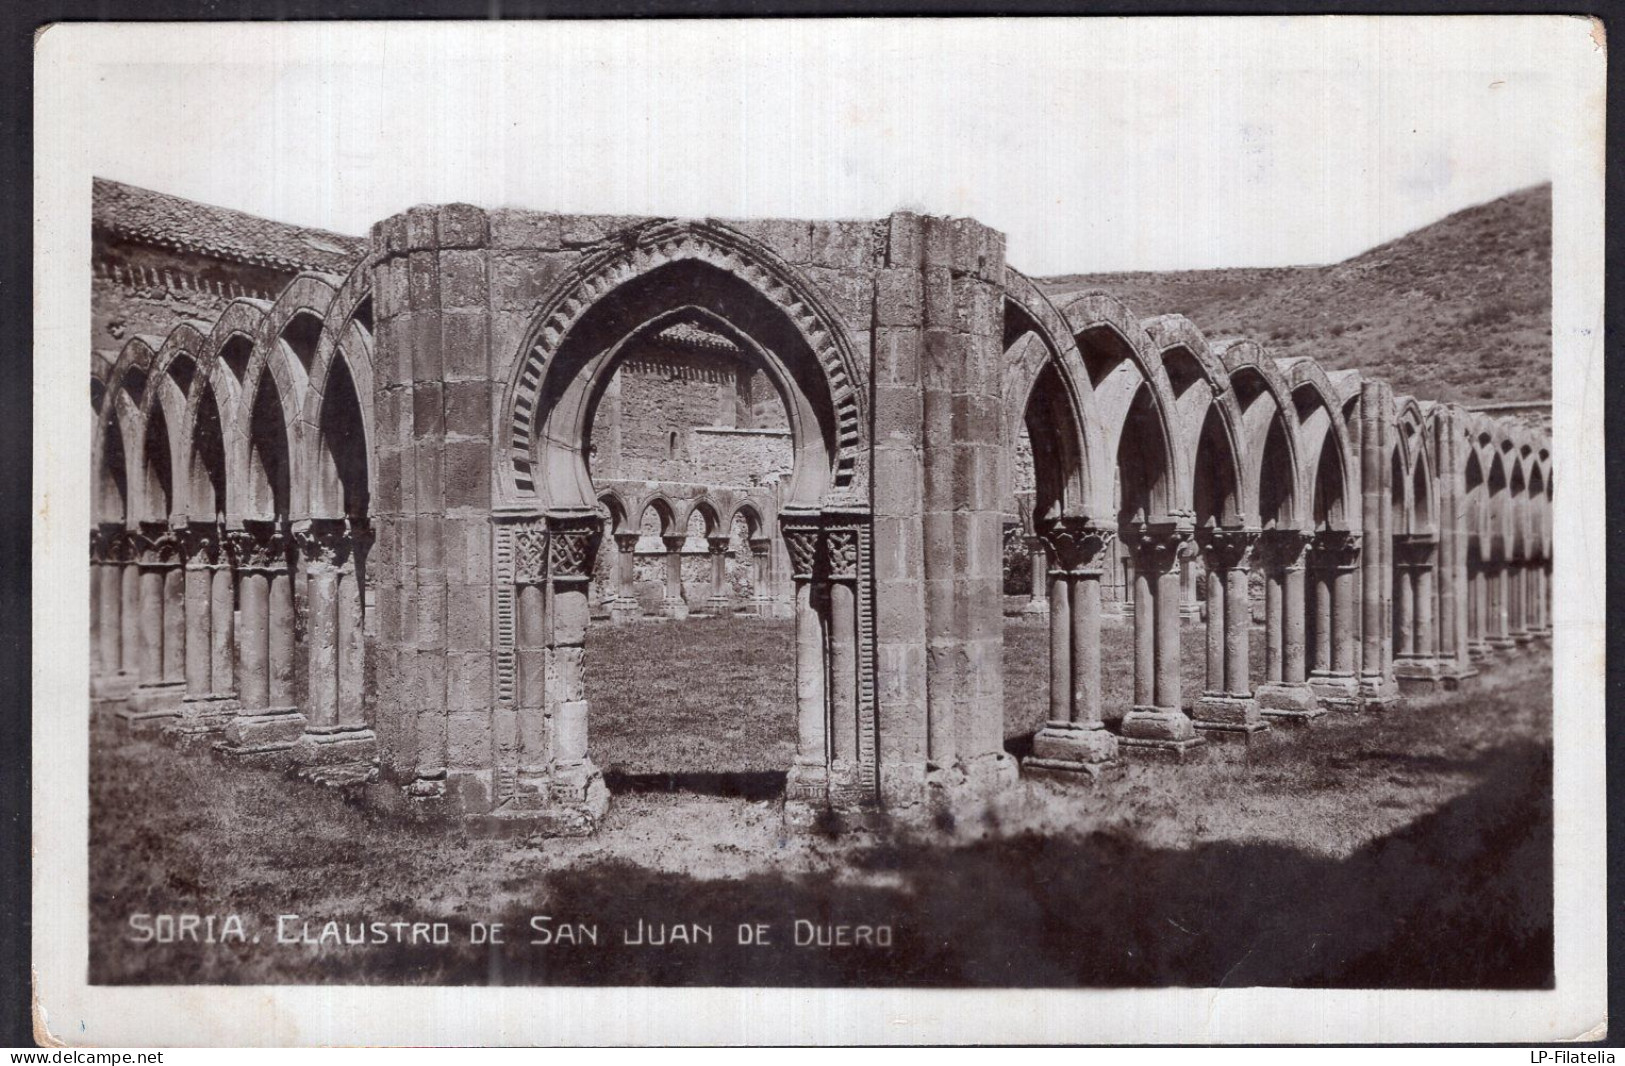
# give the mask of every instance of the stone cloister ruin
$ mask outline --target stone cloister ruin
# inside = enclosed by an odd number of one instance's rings
[[[1004,235],[973,220],[898,213],[877,221],[701,221],[573,216],[451,205],[417,207],[383,221],[321,271],[287,256],[265,267],[288,278],[260,288],[166,265],[98,264],[109,291],[161,284],[210,295],[208,316],[179,315],[165,331],[131,335],[95,374],[92,684],[95,701],[132,728],[155,728],[237,759],[295,764],[319,780],[386,779],[475,817],[556,833],[590,832],[610,802],[593,750],[583,650],[588,628],[636,616],[635,567],[664,576],[663,613],[746,611],[794,617],[796,754],[785,784],[786,817],[928,810],[938,800],[1004,788],[1025,772],[1084,781],[1130,757],[1193,757],[1203,744],[1463,684],[1480,661],[1548,636],[1552,478],[1550,443],[1532,430],[1448,404],[1395,396],[1385,381],[1272,355],[1253,341],[1210,342],[1177,314],[1142,320],[1101,292],[1053,303],[1005,259]],[[784,424],[723,426],[706,440],[693,483],[604,476],[612,446],[595,435],[619,372],[674,345],[722,353],[755,368],[756,391],[727,416],[748,422],[769,392]],[[1049,630],[1049,715],[1021,766],[1004,748],[1003,544],[1010,520],[1043,549],[1037,569]],[[1132,705],[1102,706],[1102,586],[1126,559],[1134,644]],[[1194,694],[1181,687],[1182,571],[1194,556],[1205,588],[1206,686]],[[775,471],[756,486],[705,488],[708,462]],[[710,579],[703,597],[683,593],[685,549]],[[1263,648],[1251,646],[1255,574],[1262,574]]]

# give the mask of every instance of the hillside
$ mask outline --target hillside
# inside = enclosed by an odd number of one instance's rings
[[[1332,266],[1073,275],[1039,280],[1052,298],[1096,288],[1118,296],[1142,317],[1178,312],[1190,318],[1210,339],[1244,336],[1263,342],[1281,356],[1314,355],[1330,368],[1357,368],[1390,381],[1397,394],[1470,403],[1545,399],[1551,395],[1551,188],[1544,184],[1465,210],[1346,261]]]

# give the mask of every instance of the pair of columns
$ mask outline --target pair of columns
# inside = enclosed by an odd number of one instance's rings
[[[100,700],[121,701],[127,698],[136,683],[141,641],[139,598],[139,572],[135,567],[133,538],[121,527],[105,526],[93,531],[91,539],[92,575],[92,618],[91,665],[93,697]]]
[[[1307,650],[1310,688],[1326,707],[1359,707],[1361,700],[1359,648],[1361,631],[1357,607],[1360,603],[1361,533],[1330,529],[1317,532],[1309,543],[1309,578],[1310,608]],[[1380,594],[1365,599],[1367,632],[1382,633]],[[1366,666],[1378,665],[1377,671],[1366,671],[1381,676],[1381,645],[1379,640],[1376,663],[1366,662]]]
[[[1495,561],[1469,566],[1469,648],[1474,657],[1478,658],[1517,646],[1520,636],[1527,642],[1528,634],[1523,618],[1525,567],[1520,563]]]
[[[860,519],[821,514],[781,515],[781,528],[791,565],[795,635],[797,750],[786,784],[786,815],[794,822],[809,821],[828,806],[853,807],[865,801],[869,787],[864,764],[874,753],[864,751],[860,718],[859,612],[858,601],[859,554],[866,528]]]
[[[616,586],[610,609],[612,622],[635,620],[641,613],[635,594],[635,553],[642,534],[631,532],[614,534],[617,553],[614,577]],[[706,608],[714,615],[720,616],[734,613],[734,602],[728,586],[727,557],[731,542],[727,535],[707,537],[710,560],[710,592]],[[664,557],[664,577],[665,591],[662,612],[668,618],[686,618],[689,610],[682,583],[681,552],[686,537],[669,536],[661,538],[667,551]],[[754,537],[748,542],[752,559],[752,612],[764,616],[771,613],[769,579],[771,539]]]
[[[165,526],[152,523],[126,536],[130,560],[122,572],[121,627],[134,640],[121,640],[121,665],[129,671],[128,654],[134,652],[134,684],[118,713],[121,723],[128,728],[141,729],[159,725],[176,716],[185,693],[186,642],[182,548],[179,537]]]
[[[1401,689],[1407,692],[1428,691],[1443,686],[1447,677],[1453,676],[1453,664],[1442,655],[1446,640],[1440,625],[1438,568],[1439,540],[1431,534],[1405,534],[1394,537],[1395,553],[1393,616],[1393,647],[1394,667]]]

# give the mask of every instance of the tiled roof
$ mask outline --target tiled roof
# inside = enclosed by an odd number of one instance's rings
[[[691,322],[680,321],[660,331],[657,335],[657,340],[671,346],[737,353],[739,349],[731,340],[711,330]]]
[[[121,237],[163,247],[289,271],[310,270],[344,274],[356,264],[369,246],[366,239],[275,222],[238,211],[208,205],[98,177],[93,184],[92,225]]]

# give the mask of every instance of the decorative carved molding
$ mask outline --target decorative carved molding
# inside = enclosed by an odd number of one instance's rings
[[[1260,531],[1253,529],[1203,527],[1196,532],[1196,541],[1209,568],[1220,571],[1250,568],[1255,550],[1260,542]]]
[[[349,532],[342,520],[312,520],[309,526],[298,531],[295,536],[301,555],[308,567],[339,569],[349,561],[354,546]]]
[[[1191,539],[1191,530],[1185,526],[1144,524],[1124,532],[1124,541],[1133,554],[1136,571],[1152,575],[1172,573],[1179,567],[1184,549]]]
[[[1045,523],[1036,538],[1049,549],[1054,570],[1077,575],[1098,575],[1107,560],[1107,552],[1116,537],[1116,531],[1082,518],[1064,517]]]
[[[809,580],[814,576],[819,550],[818,545],[820,530],[816,517],[804,518],[799,517],[795,520],[781,520],[781,530],[790,560],[793,579]]]
[[[550,517],[547,523],[548,565],[551,577],[556,581],[586,580],[590,578],[598,544],[602,536],[601,524],[595,518],[577,519],[565,519]]]
[[[1317,565],[1330,568],[1346,568],[1358,564],[1361,542],[1361,533],[1347,530],[1320,530],[1315,535],[1310,547]]]
[[[287,566],[289,550],[292,546],[289,536],[281,527],[267,524],[257,524],[251,527],[229,531],[225,537],[233,557],[241,569],[282,571]]]
[[[150,568],[168,568],[179,564],[183,558],[182,546],[179,537],[172,531],[165,527],[149,526],[138,533],[132,534],[130,539],[136,553],[138,565]]]
[[[824,542],[825,567],[830,580],[851,581],[857,579],[858,557],[858,529],[851,527],[826,528]]]
[[[1309,531],[1287,528],[1277,528],[1264,531],[1261,535],[1260,548],[1268,565],[1284,570],[1301,569],[1304,564],[1305,553],[1313,535]]]
[[[772,253],[726,229],[709,224],[665,221],[629,228],[587,251],[567,276],[558,283],[536,317],[515,373],[509,404],[509,448],[514,486],[525,497],[535,493],[531,451],[537,428],[538,394],[547,364],[579,322],[606,292],[663,264],[689,259],[711,264],[745,281],[781,309],[814,354],[833,392],[837,448],[832,495],[860,498],[867,478],[866,405],[858,377],[862,363],[846,335],[841,317],[825,304],[817,289],[790,265],[777,260]]]
[[[517,525],[512,528],[513,583],[518,584],[538,584],[546,581],[548,559],[547,533],[541,525]]]

